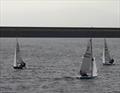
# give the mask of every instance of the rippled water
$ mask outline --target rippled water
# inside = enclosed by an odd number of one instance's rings
[[[93,43],[94,55],[96,57],[96,61],[98,69],[98,77],[94,79],[88,80],[80,80],[73,78],[71,78],[79,73],[79,71],[81,63],[81,58],[85,51],[86,50],[87,38],[38,38],[20,38],[19,40],[21,48],[22,54],[22,56],[25,61],[27,65],[27,68],[23,70],[16,70],[12,69],[15,44],[15,39],[13,38],[0,38],[0,93],[120,93],[120,40],[119,38],[113,39],[107,39],[111,53],[115,59],[115,65],[111,66],[103,66],[102,63],[101,57],[102,55],[103,39],[93,39]]]

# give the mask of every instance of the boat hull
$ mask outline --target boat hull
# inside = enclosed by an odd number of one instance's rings
[[[23,63],[19,66],[13,66],[14,69],[22,69],[26,67],[26,65],[27,64]]]
[[[13,66],[14,69],[23,69],[23,67],[21,67]]]
[[[89,76],[77,76],[76,79],[93,79],[97,77],[98,76],[91,76],[93,77]]]
[[[102,64],[107,66],[108,65],[108,66],[112,65],[116,65],[114,64],[110,64],[109,62],[109,64],[104,63]]]

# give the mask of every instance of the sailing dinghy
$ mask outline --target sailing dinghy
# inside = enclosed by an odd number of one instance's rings
[[[107,44],[106,39],[104,39],[104,43],[103,52],[103,58],[102,56],[103,65],[112,65],[114,63],[114,59],[112,58],[111,58],[108,48]]]
[[[97,69],[95,59],[93,56],[92,45],[92,39],[90,39],[87,46],[87,49],[83,57],[82,63],[81,66],[80,73],[79,74],[81,75],[77,76],[77,79],[91,79],[96,77],[97,75]]]
[[[26,65],[21,56],[20,48],[17,38],[16,41],[16,45],[14,57],[14,63],[13,68],[16,69],[24,69],[22,68],[26,67]]]

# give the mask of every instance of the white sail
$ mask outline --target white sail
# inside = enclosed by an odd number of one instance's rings
[[[14,58],[14,66],[18,66],[19,64],[23,63],[23,59],[21,57],[20,49],[19,44],[17,38],[16,40],[16,46]]]
[[[96,61],[94,57],[93,66],[93,76],[97,76],[97,70]]]
[[[80,73],[84,73],[88,75],[92,75],[92,58],[93,58],[92,54],[93,56],[92,51],[92,39],[90,39],[88,43],[86,52],[85,52],[84,56],[81,67],[80,72]]]
[[[102,61],[104,65],[105,63],[105,51],[103,47],[103,52]]]
[[[14,59],[14,65],[12,66],[17,66],[16,57],[16,49],[15,47]]]
[[[108,48],[107,44],[106,39],[104,39],[104,43],[103,56],[103,63],[108,64],[109,64],[109,63],[111,59]]]

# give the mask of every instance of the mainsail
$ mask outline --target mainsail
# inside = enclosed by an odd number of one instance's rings
[[[22,62],[23,64],[23,59],[21,57],[20,49],[19,44],[17,38],[16,41],[16,45],[14,57],[14,66],[17,66],[21,64]]]
[[[90,39],[87,46],[87,49],[83,57],[82,65],[81,66],[80,73],[81,75],[85,74],[90,75],[92,76],[93,72],[92,74],[93,70],[93,59],[92,46],[92,39]]]
[[[104,43],[103,54],[103,63],[105,64],[109,64],[109,63],[111,59],[111,58],[108,48],[107,44],[106,39],[104,39]]]

